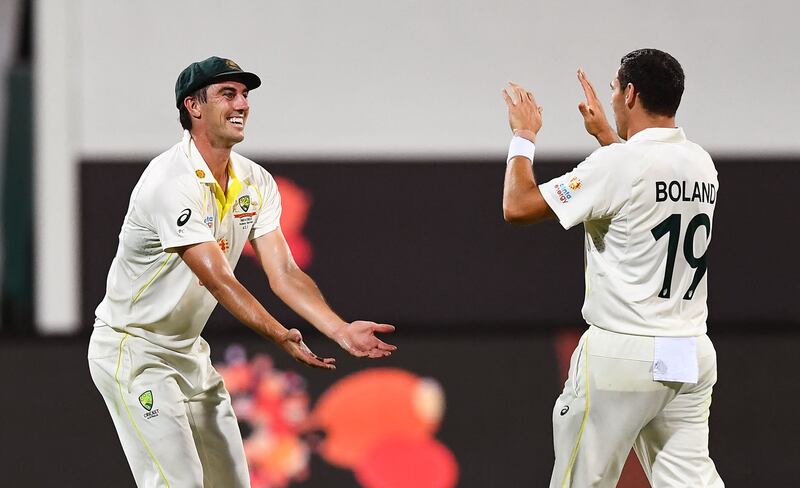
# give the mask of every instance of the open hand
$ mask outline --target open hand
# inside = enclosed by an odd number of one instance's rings
[[[620,141],[612,129],[608,121],[601,103],[593,86],[586,76],[582,69],[578,69],[577,76],[585,95],[586,100],[579,103],[578,108],[583,118],[586,131],[591,135],[598,139],[601,145],[606,145]]]
[[[508,108],[508,116],[510,126],[515,135],[528,139],[532,142],[535,142],[535,137],[542,126],[542,108],[538,106],[532,92],[517,84],[509,81],[507,88],[502,90],[503,96]]]
[[[369,321],[355,321],[350,324],[344,325],[334,334],[333,339],[345,350],[354,356],[359,357],[380,358],[389,356],[397,347],[384,342],[375,336],[375,332],[382,333],[389,333],[395,330],[394,326],[387,324],[380,324]]]
[[[276,342],[296,360],[309,366],[324,369],[335,369],[335,358],[320,358],[311,351],[303,341],[300,331],[294,328],[287,331],[285,335]]]

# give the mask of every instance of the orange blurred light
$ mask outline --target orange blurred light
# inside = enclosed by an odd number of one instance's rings
[[[432,438],[411,439],[405,438],[386,439],[369,451],[355,471],[357,480],[365,488],[451,488],[456,486],[458,478],[458,467],[453,454],[442,444]]]
[[[403,370],[387,368],[375,368],[353,374],[332,386],[321,398],[311,415],[313,428],[324,429],[326,436],[320,447],[320,453],[329,463],[343,467],[356,468],[370,451],[386,440],[400,437],[409,440],[426,441],[438,428],[444,405],[442,390],[433,380],[420,378]]]

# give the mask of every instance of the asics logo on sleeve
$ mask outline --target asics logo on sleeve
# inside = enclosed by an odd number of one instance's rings
[[[191,215],[191,209],[187,208],[182,211],[177,220],[177,224],[179,227],[185,225],[188,221]]]

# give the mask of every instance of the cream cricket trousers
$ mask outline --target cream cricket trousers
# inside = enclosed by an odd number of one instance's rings
[[[137,485],[141,488],[169,487],[174,488],[231,488],[250,487],[249,475],[241,436],[228,393],[219,374],[211,366],[208,344],[200,338],[189,355],[158,347],[143,339],[103,326],[94,329],[90,342],[88,356],[90,373],[107,406]]]
[[[632,446],[651,484],[655,488],[717,488],[725,486],[708,454],[708,422],[712,388],[716,381],[716,353],[707,335],[697,337],[697,352],[699,367],[698,384],[654,381],[652,373],[655,338],[614,333],[592,326],[583,334],[571,359],[569,373],[562,393],[556,401],[553,412],[555,463],[549,487],[615,487]]]

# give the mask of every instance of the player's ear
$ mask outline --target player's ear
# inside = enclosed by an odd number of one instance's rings
[[[184,106],[192,117],[199,119],[201,116],[200,108],[199,107],[200,103],[196,98],[191,96],[187,96],[183,102]]]
[[[629,109],[633,108],[636,98],[638,95],[638,91],[632,83],[628,83],[624,90],[625,104]]]

